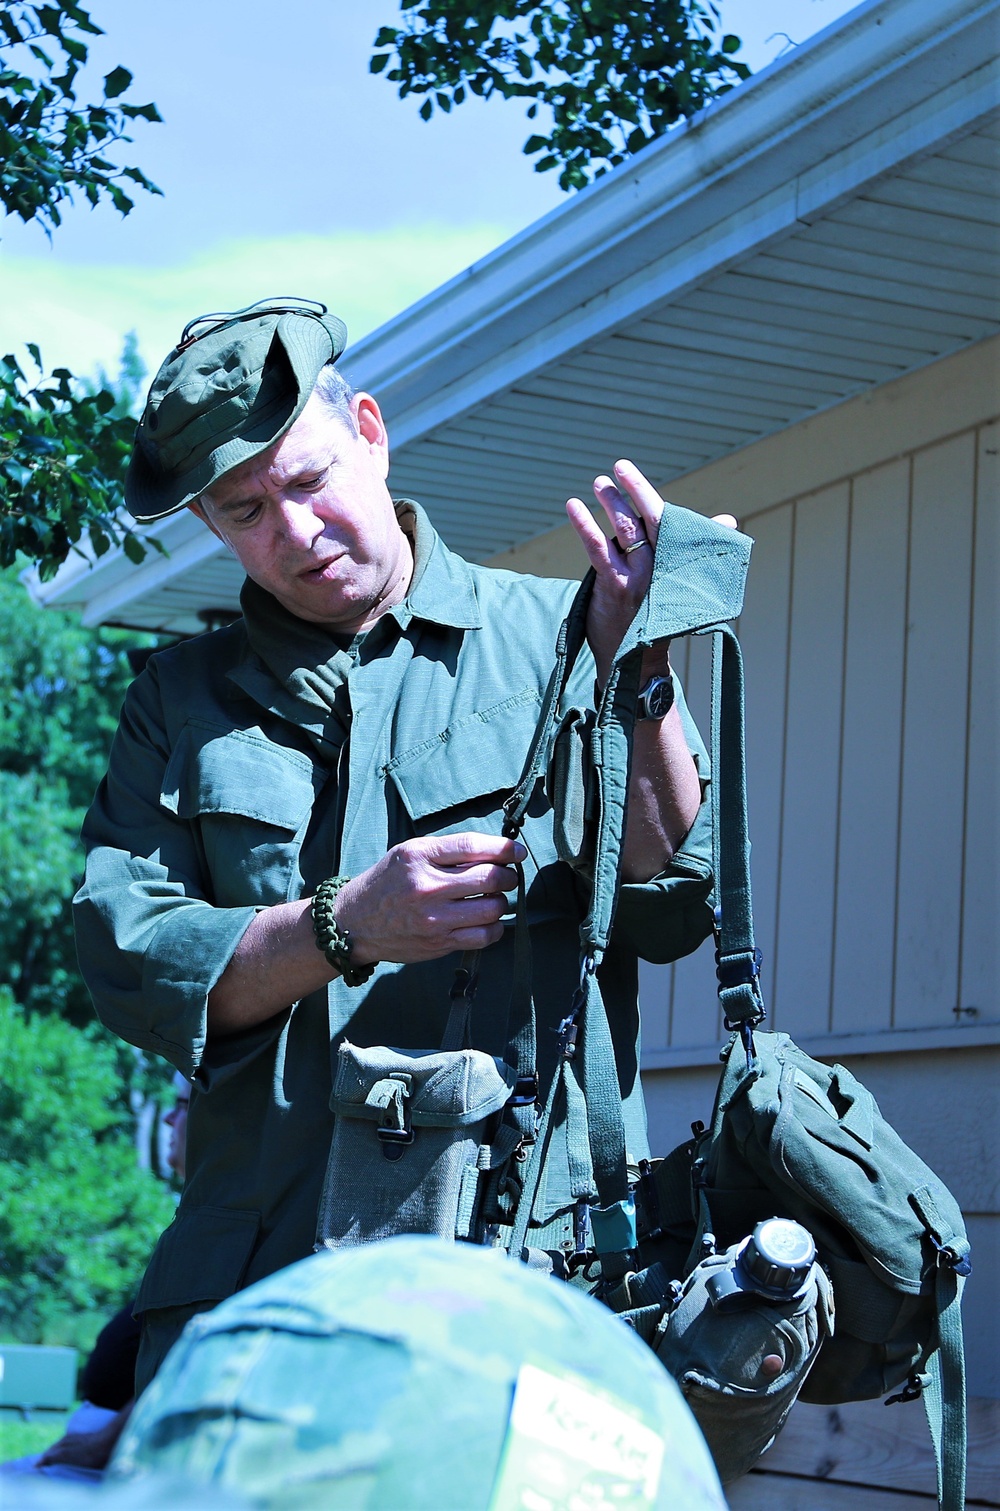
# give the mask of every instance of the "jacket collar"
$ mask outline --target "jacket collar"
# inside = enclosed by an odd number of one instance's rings
[[[446,547],[421,506],[410,500],[399,500],[395,506],[401,527],[413,538],[415,559],[414,572],[406,599],[390,612],[402,629],[414,618],[458,629],[477,629],[483,626],[472,571],[466,561]]]
[[[241,661],[228,673],[230,680],[262,706],[306,730],[319,743],[330,748],[340,744],[345,732],[337,694],[352,667],[368,649],[379,655],[391,631],[384,621],[393,620],[401,633],[415,620],[457,629],[478,629],[483,625],[470,565],[444,545],[421,506],[407,499],[396,503],[397,516],[414,543],[414,571],[406,599],[388,612],[376,626],[346,649],[324,627],[298,618],[257,584],[247,579],[240,594],[249,645]]]

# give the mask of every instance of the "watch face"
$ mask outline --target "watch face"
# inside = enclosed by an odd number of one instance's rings
[[[661,719],[669,712],[674,700],[674,689],[671,677],[659,677],[651,679],[642,692],[645,702],[646,718]]]

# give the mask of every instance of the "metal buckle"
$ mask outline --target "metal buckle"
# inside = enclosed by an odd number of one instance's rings
[[[929,1383],[930,1379],[929,1375],[912,1371],[907,1380],[906,1384],[900,1392],[885,1399],[884,1405],[894,1404],[914,1401],[920,1399],[924,1390]]]
[[[933,1233],[928,1233],[931,1242],[937,1253],[937,1266],[949,1268],[958,1276],[966,1277],[972,1274],[971,1255],[959,1256],[955,1250],[937,1240]]]

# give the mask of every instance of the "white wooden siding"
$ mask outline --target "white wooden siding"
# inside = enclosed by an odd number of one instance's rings
[[[1000,497],[1000,423],[979,430],[975,527],[968,758],[966,781],[965,841],[960,972],[960,1001],[979,1010],[980,1016],[996,1014],[999,974],[998,961],[1000,929],[1000,841],[997,785],[1000,702],[998,697],[1000,620],[998,609]]]
[[[868,1036],[892,1030],[950,1030],[1000,1019],[997,967],[997,597],[998,425],[974,428],[743,519],[755,547],[741,632],[747,660],[748,756],[755,909],[771,1025],[814,1043],[825,1036]],[[672,968],[643,968],[644,1054],[651,1065],[690,1062],[692,1048],[716,1041],[718,1031],[710,944]],[[690,701],[704,727],[707,685],[706,644],[677,649]]]

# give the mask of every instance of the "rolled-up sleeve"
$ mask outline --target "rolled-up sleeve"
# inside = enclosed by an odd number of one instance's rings
[[[206,1043],[208,996],[259,908],[255,905],[220,907],[213,904],[196,826],[169,810],[161,801],[164,775],[170,755],[154,663],[130,687],[105,777],[82,829],[88,855],[84,882],[73,902],[80,966],[101,1021],[124,1040],[165,1057],[187,1076],[197,1069]]]

